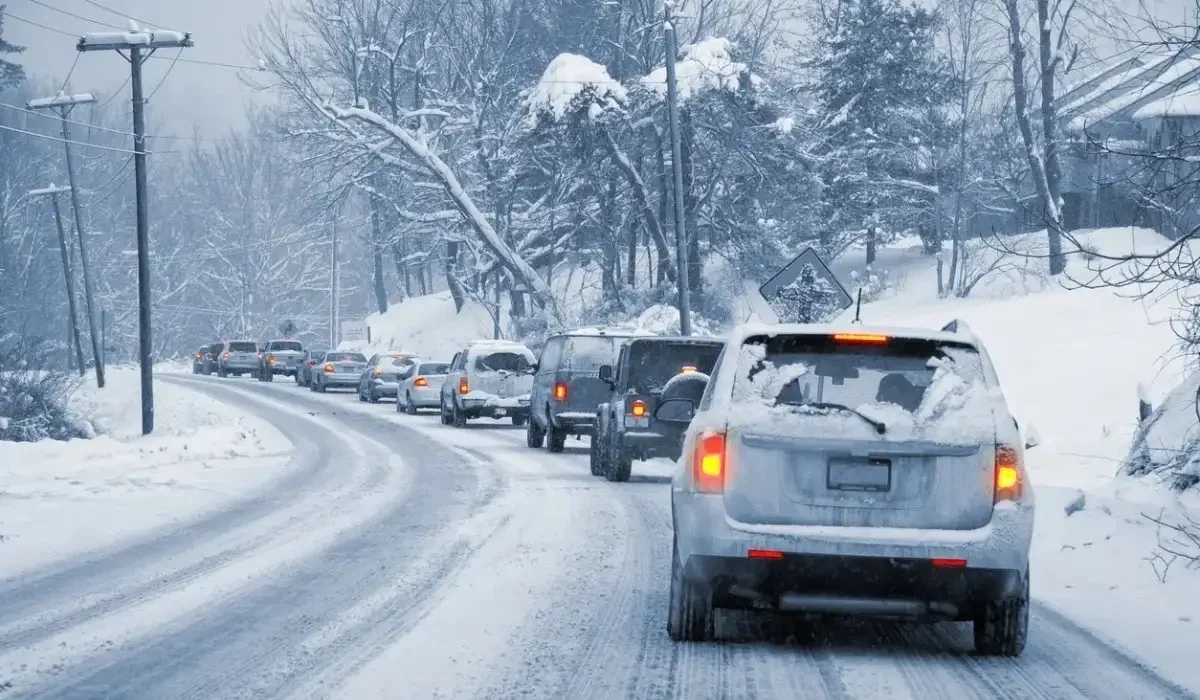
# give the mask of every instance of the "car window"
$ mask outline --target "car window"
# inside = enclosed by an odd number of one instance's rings
[[[269,344],[268,350],[273,351],[302,351],[302,347],[301,343],[294,341],[274,341]]]
[[[639,394],[658,394],[670,379],[690,368],[705,374],[711,374],[724,344],[712,343],[655,341],[641,341],[629,345],[628,379],[627,386]]]
[[[540,371],[556,371],[562,356],[563,343],[565,339],[561,337],[557,337],[549,340],[542,352],[538,363]]]
[[[561,361],[557,369],[574,372],[595,372],[603,365],[610,365],[614,363],[620,348],[620,344],[626,339],[622,337],[578,336],[567,336],[564,341]]]
[[[513,372],[520,372],[528,370],[532,365],[529,356],[523,353],[511,351],[500,350],[480,353],[474,357],[473,368],[476,372],[502,371]]]
[[[853,408],[871,404],[892,404],[912,413],[917,412],[927,394],[942,393],[928,391],[939,369],[945,367],[964,380],[987,384],[979,353],[970,345],[929,340],[894,338],[882,344],[840,343],[826,335],[779,335],[775,336],[753,336],[744,341],[737,374],[734,379],[733,400],[762,400],[775,405],[801,406],[814,403],[834,403]]]
[[[229,351],[234,352],[257,352],[258,350],[256,345],[252,342],[235,341],[228,343]]]
[[[725,349],[723,346],[714,363],[713,370],[710,374],[710,378],[700,402],[697,410],[707,410],[711,405],[713,399],[714,389],[720,373],[722,363],[724,362]]]
[[[366,363],[367,359],[362,353],[348,352],[330,352],[325,355],[324,361],[329,362],[353,362]]]
[[[443,375],[448,373],[450,367],[449,363],[422,363],[418,369],[418,374],[425,375]]]
[[[396,355],[385,355],[377,357],[377,365],[384,368],[399,367],[415,364],[416,360],[412,356]]]

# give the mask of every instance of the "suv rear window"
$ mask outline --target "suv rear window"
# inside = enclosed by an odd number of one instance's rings
[[[526,355],[517,352],[505,351],[494,351],[478,355],[474,358],[473,369],[481,372],[496,371],[521,372],[530,369],[532,363]]]
[[[621,337],[578,336],[567,336],[557,369],[570,372],[598,372],[600,366],[615,364],[621,344],[627,338]]]
[[[718,343],[690,343],[654,341],[640,341],[630,344],[628,387],[640,394],[658,394],[670,379],[678,375],[687,367],[708,375],[712,373],[723,346]]]
[[[228,343],[229,351],[234,352],[257,352],[258,350],[257,346],[252,342],[235,341]]]
[[[364,355],[360,353],[346,352],[329,352],[325,354],[324,362],[357,362],[364,363],[367,361]]]
[[[301,343],[294,341],[273,341],[268,345],[268,350],[273,351],[294,351],[298,352],[302,351],[302,347]]]
[[[380,356],[378,364],[380,367],[387,368],[415,364],[416,360],[412,356],[396,355],[389,355],[387,356]]]
[[[928,403],[943,404],[946,398],[969,383],[986,386],[982,360],[977,350],[968,344],[919,339],[892,338],[884,342],[839,342],[827,335],[750,336],[742,346],[733,388],[734,402],[753,401],[775,406],[839,405],[856,410],[888,405],[911,414],[932,414]],[[956,411],[955,405],[946,404],[945,411]]]
[[[418,374],[423,375],[444,375],[448,373],[449,369],[449,363],[427,363],[419,365]]]

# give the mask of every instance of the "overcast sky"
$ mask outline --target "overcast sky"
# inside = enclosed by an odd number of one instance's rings
[[[94,0],[95,4],[83,0],[0,0],[12,15],[72,34],[128,28],[123,16],[133,16],[157,27],[191,32],[196,47],[182,51],[182,58],[255,66],[245,47],[244,36],[256,27],[267,11],[269,0]],[[244,105],[262,98],[240,81],[238,70],[179,61],[147,107],[148,132],[190,134],[194,125],[206,135],[216,135],[243,124]],[[27,48],[16,58],[35,81],[61,84],[76,58],[75,42],[71,37],[9,18],[4,25],[5,40]],[[129,74],[128,64],[116,53],[96,52],[80,55],[71,80],[71,91],[94,91],[102,101],[119,88],[118,101],[129,103],[129,87],[123,84]],[[159,84],[178,50],[164,50],[145,64],[144,82],[147,95]]]

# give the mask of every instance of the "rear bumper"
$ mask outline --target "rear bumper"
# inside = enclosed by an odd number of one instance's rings
[[[422,388],[410,387],[405,390],[415,406],[425,408],[435,408],[440,407],[440,387],[432,387]]]
[[[318,376],[318,383],[328,386],[352,386],[357,387],[359,383],[359,377],[355,376],[323,373]]]
[[[681,561],[685,566],[692,557],[709,557],[745,560],[750,549],[778,551],[788,556],[827,557],[854,557],[894,560],[966,559],[966,569],[1014,571],[1023,576],[1027,569],[1034,519],[1032,502],[1019,507],[995,509],[990,524],[978,529],[962,531],[878,528],[781,526],[757,526],[734,522],[726,517],[722,495],[701,494],[672,489],[672,502],[674,523]]]
[[[815,614],[837,614],[914,619],[970,619],[978,603],[1014,598],[1022,594],[1025,571],[1014,569],[936,567],[927,559],[916,559],[804,554],[785,554],[782,559],[772,560],[696,555],[689,558],[684,570],[685,577],[707,585],[713,594],[716,607],[779,610]]]
[[[395,397],[398,393],[399,385],[397,382],[392,382],[374,378],[371,382],[375,392],[379,396]]]
[[[520,399],[517,405],[512,405],[507,403],[501,404],[497,402],[481,399],[459,399],[460,408],[469,415],[476,416],[493,416],[497,417],[528,416],[531,412],[529,399]]]
[[[594,430],[596,419],[596,414],[577,411],[556,411],[551,409],[550,415],[551,423],[558,429],[580,434],[591,434]]]
[[[658,458],[679,459],[681,450],[678,436],[668,436],[652,431],[632,432],[626,431],[621,434],[621,445],[629,451],[636,458],[644,460]]]
[[[227,362],[221,362],[219,367],[227,372],[232,371],[242,372],[258,370],[258,365],[256,361],[229,361]]]

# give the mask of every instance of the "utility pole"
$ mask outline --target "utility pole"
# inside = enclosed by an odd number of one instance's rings
[[[678,109],[678,95],[676,75],[676,61],[677,45],[672,1],[668,0],[664,5],[664,33],[666,41],[665,58],[670,135],[671,141],[677,264],[678,302],[681,335],[687,336],[691,335],[690,305],[685,222],[682,162]]]
[[[101,350],[102,340],[98,337],[97,324],[94,302],[94,287],[90,273],[83,220],[73,158],[71,136],[68,118],[76,105],[96,103],[96,98],[90,94],[66,95],[61,93],[55,97],[32,100],[26,104],[30,110],[49,109],[57,112],[60,118],[62,137],[64,142],[66,161],[77,239],[80,252],[80,264],[83,277],[89,334],[94,362],[97,386],[102,389],[105,385],[103,355]]]
[[[340,215],[340,207],[339,206],[331,223],[331,259],[330,278],[331,290],[330,313],[330,351],[337,348],[339,313],[339,289],[338,260],[337,220]]]
[[[131,81],[133,116],[137,228],[139,319],[139,353],[143,434],[150,434],[154,428],[151,308],[149,258],[148,204],[142,64],[160,48],[184,48],[194,46],[189,34],[172,31],[142,30],[133,25],[130,32],[103,32],[87,34],[78,40],[77,48],[79,52],[102,51],[115,51],[129,62],[131,69]]]
[[[77,367],[81,377],[86,375],[86,366],[84,360],[75,303],[74,281],[71,269],[67,237],[65,232],[58,195],[69,192],[69,188],[59,188],[52,184],[47,188],[29,191],[29,196],[50,196],[57,225],[58,237],[64,273],[66,291],[68,299],[68,307],[71,336],[74,345]]]

